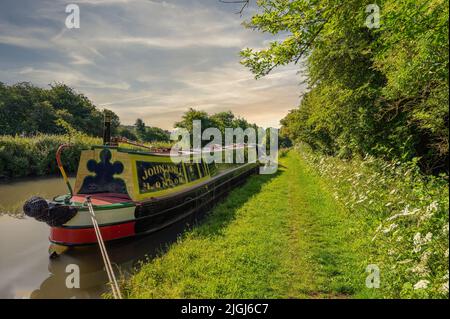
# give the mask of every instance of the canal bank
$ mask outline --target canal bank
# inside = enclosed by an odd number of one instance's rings
[[[108,251],[116,273],[129,283],[121,286],[127,298],[180,298],[191,297],[222,298],[260,298],[351,297],[357,290],[351,277],[363,274],[355,265],[349,244],[336,239],[345,235],[345,227],[352,224],[341,209],[321,186],[319,180],[309,174],[297,155],[292,154],[281,161],[282,166],[277,174],[254,176],[242,188],[237,189],[208,216],[203,224],[182,235],[186,224],[185,220],[152,235],[137,239],[108,244]],[[107,277],[98,247],[94,246],[70,250],[56,259],[48,259],[48,226],[28,218],[15,218],[2,215],[0,222],[2,253],[6,257],[1,263],[2,281],[0,295],[5,298],[101,298],[103,293],[108,292]],[[30,195],[37,192],[48,197],[58,194],[64,187],[62,179],[45,178],[32,181],[18,181],[0,188],[4,204],[8,203],[9,207],[16,207]],[[78,264],[80,271],[80,289],[66,288],[67,265]],[[143,260],[148,262],[140,272],[134,272]]]
[[[354,298],[370,294],[365,286],[365,255],[360,246],[371,239],[359,232],[360,219],[350,216],[333,198],[320,178],[310,171],[308,166],[296,152],[292,151],[285,157],[280,159],[280,168],[277,174],[253,176],[244,186],[233,191],[223,203],[219,204],[203,224],[188,232],[165,253],[150,261],[122,287],[127,298]]]

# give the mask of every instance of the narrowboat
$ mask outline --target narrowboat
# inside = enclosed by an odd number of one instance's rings
[[[257,172],[259,163],[225,164],[188,161],[185,157],[192,157],[196,152],[179,152],[180,160],[174,161],[168,149],[162,150],[145,151],[134,148],[124,148],[104,137],[104,145],[94,146],[81,152],[75,183],[73,188],[69,183],[60,159],[63,146],[57,151],[57,161],[64,179],[68,185],[69,193],[48,200],[38,197],[33,197],[24,204],[24,213],[50,225],[50,242],[59,246],[77,246],[97,243],[97,239],[86,202],[89,196],[104,241],[112,241],[152,233],[183,219],[199,210],[209,210],[232,189],[244,182],[247,177]]]

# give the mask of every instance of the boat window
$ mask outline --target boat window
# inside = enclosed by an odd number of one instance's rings
[[[190,181],[192,181],[196,180],[200,178],[200,173],[197,166],[197,163],[185,163],[186,173]]]
[[[198,166],[202,177],[204,177],[208,175],[204,161],[202,160],[199,164],[198,162]]]
[[[217,168],[215,163],[213,162],[209,164],[207,164],[208,166],[209,171],[210,175],[211,176],[212,176],[216,175],[217,171]]]

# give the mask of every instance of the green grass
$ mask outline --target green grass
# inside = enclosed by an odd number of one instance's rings
[[[279,172],[274,175],[259,175],[251,178],[245,185],[231,193],[225,201],[218,205],[204,223],[188,232],[159,257],[147,262],[122,288],[128,298],[346,298],[371,295],[364,291],[366,259],[364,246],[367,244],[356,219],[349,216],[330,195],[323,180],[314,175],[296,152],[291,152],[282,158]]]

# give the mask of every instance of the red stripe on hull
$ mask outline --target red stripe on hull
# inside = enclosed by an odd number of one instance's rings
[[[96,243],[97,239],[94,228],[78,228],[80,229],[73,228],[51,227],[50,236],[50,241],[57,243],[68,245],[79,245]],[[117,225],[99,227],[104,241],[108,241],[112,240],[131,236],[135,234],[135,222],[126,223]]]

